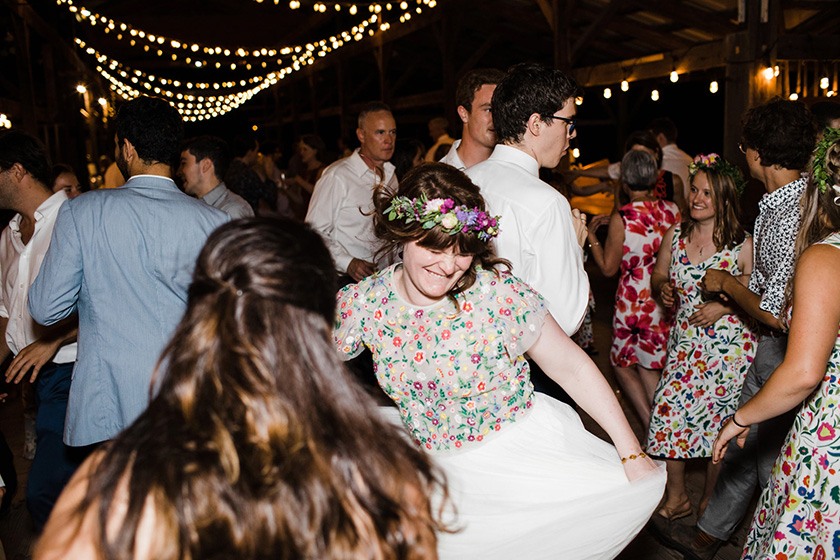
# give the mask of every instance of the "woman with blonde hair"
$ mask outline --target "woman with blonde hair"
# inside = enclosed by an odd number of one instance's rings
[[[433,491],[442,494],[441,482],[427,459],[378,414],[376,407],[345,370],[328,341],[335,305],[334,263],[319,236],[305,225],[269,218],[253,218],[224,224],[210,236],[198,259],[185,314],[160,361],[150,405],[134,424],[92,456],[81,468],[57,504],[35,553],[35,558],[176,559],[226,558],[423,559],[435,557],[437,521],[428,496]]]

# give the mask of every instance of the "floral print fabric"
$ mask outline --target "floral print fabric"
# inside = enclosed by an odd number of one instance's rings
[[[770,482],[762,494],[748,535],[743,558],[751,560],[765,559],[796,560],[801,558],[826,559],[840,557],[840,412],[837,405],[840,400],[840,328],[830,357],[826,373],[820,386],[799,411],[774,467]],[[823,242],[840,249],[840,233],[834,233]]]
[[[521,419],[532,405],[533,390],[524,353],[538,339],[547,310],[542,297],[509,273],[479,269],[473,286],[457,298],[459,309],[447,298],[427,307],[415,306],[402,299],[394,287],[394,266],[339,291],[334,338],[337,348],[348,360],[358,354],[365,345],[372,351],[377,379],[384,392],[398,405],[402,419],[419,444],[430,451],[452,451],[484,441],[508,423]]]
[[[734,275],[742,274],[737,265],[742,245],[720,251],[698,264],[691,263],[686,253],[686,244],[678,224],[674,232],[669,273],[678,300],[676,318],[669,337],[666,365],[654,396],[654,402],[647,442],[647,453],[653,456],[671,459],[711,457],[713,444],[722,422],[737,409],[742,386],[756,349],[756,336],[737,314],[726,314],[711,326],[703,328],[692,326],[688,319],[703,301],[699,285],[707,270],[714,269],[726,270]]]
[[[613,339],[609,362],[615,367],[631,367],[637,365],[650,369],[660,369],[664,366],[666,344],[670,326],[670,319],[651,295],[650,278],[664,233],[679,220],[679,209],[673,202],[658,200],[632,202],[622,207],[619,212],[624,224],[625,237],[613,324]]]

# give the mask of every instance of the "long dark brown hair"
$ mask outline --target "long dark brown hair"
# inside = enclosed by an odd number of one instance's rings
[[[433,250],[445,250],[455,246],[461,254],[474,256],[471,265],[448,295],[454,304],[458,294],[465,292],[474,284],[478,267],[493,271],[497,265],[510,269],[510,263],[506,260],[496,257],[491,243],[480,239],[473,233],[458,233],[450,235],[437,226],[425,230],[419,221],[408,223],[402,219],[388,220],[387,211],[394,196],[404,196],[410,199],[452,199],[455,204],[486,211],[486,206],[477,186],[461,171],[449,165],[440,163],[424,163],[406,174],[395,193],[382,188],[374,192],[374,227],[377,237],[384,242],[380,253],[397,253],[404,243],[415,242],[422,247]],[[500,227],[505,227],[502,219]]]
[[[745,240],[745,232],[740,220],[740,207],[739,196],[736,184],[732,177],[715,169],[703,169],[690,176],[690,182],[692,186],[697,174],[702,172],[706,174],[710,187],[711,199],[715,210],[713,236],[713,241],[717,251],[732,248]],[[689,210],[685,216],[681,225],[681,236],[688,241],[698,222],[692,218]]]
[[[156,522],[152,557],[166,559],[236,558],[331,559],[435,559],[438,510],[430,504],[430,493],[444,488],[426,456],[406,439],[400,428],[383,420],[375,405],[345,370],[330,342],[335,306],[334,263],[319,236],[306,226],[273,218],[253,218],[227,223],[211,235],[198,260],[185,314],[162,356],[154,382],[156,394],[145,412],[108,447],[92,476],[80,511],[97,508],[100,520],[98,540],[105,559],[132,559],[144,510],[151,502]],[[128,490],[127,509],[115,528],[111,522],[120,506],[118,486]]]

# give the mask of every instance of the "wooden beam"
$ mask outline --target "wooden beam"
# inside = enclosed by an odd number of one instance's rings
[[[620,8],[624,4],[623,0],[610,0],[606,9],[602,9],[598,15],[584,31],[571,48],[570,66],[574,66],[578,61],[584,49],[588,48],[592,41],[614,17]]]
[[[688,49],[655,54],[649,56],[583,68],[573,70],[573,75],[582,87],[616,84],[625,79],[630,81],[657,78],[668,76],[676,64],[681,73],[705,70],[724,66],[726,61],[723,42],[719,41]]]
[[[553,14],[552,7],[548,0],[535,0],[547,22],[552,32],[555,28],[555,23]]]
[[[712,11],[700,9],[682,1],[668,0],[629,0],[643,11],[667,17],[685,28],[695,28],[718,36],[736,32],[740,27],[731,20],[737,17],[736,9],[723,12],[718,10]],[[731,18],[726,15],[720,14],[731,14]]]
[[[776,58],[783,60],[840,60],[840,42],[836,35],[832,36],[802,35],[784,35],[779,37],[776,48]]]

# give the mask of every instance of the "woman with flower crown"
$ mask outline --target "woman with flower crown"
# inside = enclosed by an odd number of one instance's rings
[[[699,285],[708,269],[723,269],[747,281],[752,270],[752,239],[746,235],[739,219],[739,201],[745,182],[739,170],[717,154],[698,155],[689,167],[690,186],[688,202],[689,213],[680,224],[673,226],[665,233],[651,279],[652,291],[666,309],[676,307],[676,316],[668,342],[666,364],[655,392],[646,447],[648,454],[666,460],[668,476],[664,503],[653,520],[663,523],[688,516],[693,510],[684,484],[686,459],[711,457],[713,441],[722,420],[735,411],[745,376],[754,356],[756,337],[740,313],[740,308],[718,299],[707,300]],[[720,467],[709,460],[704,491],[699,507],[702,512],[709,499]]]
[[[743,559],[806,558],[823,559],[840,557],[840,383],[840,293],[837,280],[840,275],[840,129],[827,129],[814,153],[809,181],[802,203],[802,224],[796,244],[798,258],[793,282],[790,326],[787,350],[783,361],[760,390],[736,411],[723,426],[714,445],[714,461],[722,459],[731,440],[742,446],[753,425],[799,407],[804,400],[773,469],[771,479],[761,496],[748,536]]]
[[[425,164],[410,172],[400,184],[397,193],[377,192],[374,220],[377,233],[389,248],[401,249],[403,262],[343,289],[338,296],[338,313],[334,333],[336,345],[347,360],[367,346],[373,352],[379,384],[398,406],[400,417],[417,444],[427,451],[446,475],[451,500],[445,512],[452,533],[439,535],[440,558],[614,558],[645,524],[662,495],[665,474],[642,451],[609,385],[589,357],[566,336],[548,313],[543,298],[506,270],[506,262],[494,256],[490,242],[505,219],[488,215],[477,187],[461,172],[444,164]],[[580,406],[598,422],[613,441],[615,448],[587,432],[572,408],[532,389],[525,352],[568,392]]]

